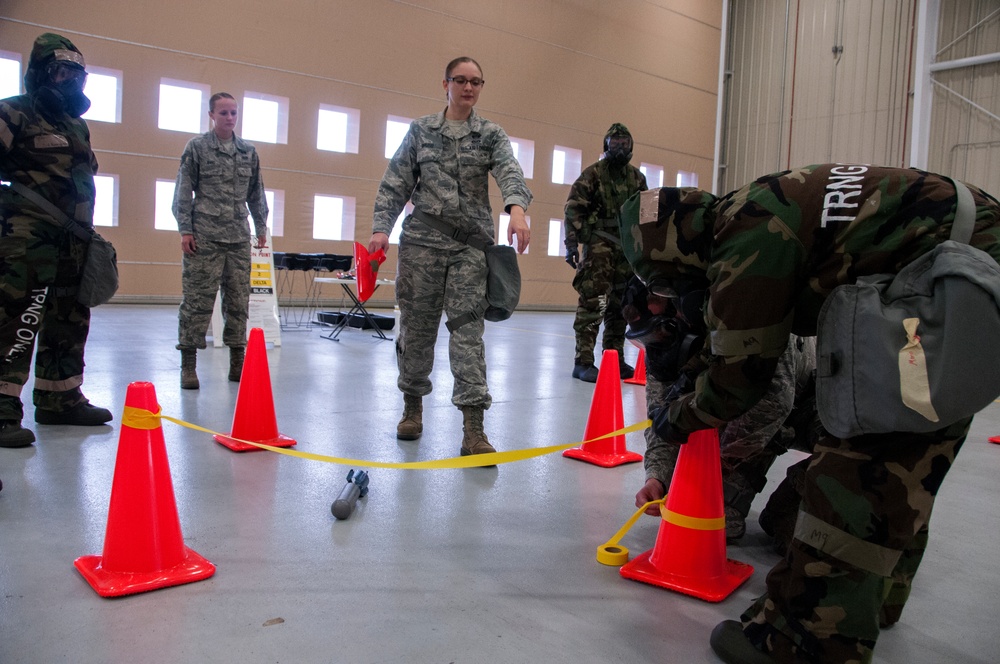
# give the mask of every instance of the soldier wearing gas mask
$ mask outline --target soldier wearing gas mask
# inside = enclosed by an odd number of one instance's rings
[[[100,425],[113,419],[109,410],[91,405],[82,392],[85,344],[89,330],[90,310],[75,300],[88,245],[65,227],[60,217],[87,228],[92,227],[95,196],[94,178],[98,165],[90,144],[89,128],[81,116],[91,104],[83,92],[87,74],[83,55],[68,39],[48,32],[35,40],[24,79],[26,93],[0,101],[0,179],[14,183],[0,188],[0,256],[4,257],[0,288],[0,447],[23,447],[35,442],[34,432],[21,426],[23,411],[21,392],[29,377],[32,353],[36,348],[34,389],[35,421],[42,424]]]
[[[661,439],[681,446],[694,431],[725,427],[755,406],[767,392],[794,334],[815,336],[832,291],[875,275],[894,275],[950,240],[965,192],[970,207],[966,243],[990,255],[985,260],[1000,261],[1000,201],[974,186],[959,187],[949,178],[925,171],[858,164],[820,164],[765,175],[720,198],[692,188],[664,188],[635,195],[622,209],[623,249],[636,273],[654,294],[684,296],[684,282],[700,282],[707,290],[703,309],[706,326],[707,361],[694,380],[694,389],[653,412],[653,428]],[[767,591],[735,621],[723,621],[712,632],[709,645],[726,662],[870,662],[881,629],[898,622],[928,541],[928,524],[938,490],[967,436],[972,417],[964,417],[928,432],[903,430],[819,437],[801,477],[801,501],[792,538],[784,557],[767,575]],[[902,375],[865,376],[863,367],[849,377],[883,393],[903,390]],[[836,357],[819,358],[818,385],[830,377]],[[849,320],[825,321],[849,326]]]
[[[603,350],[617,350],[622,379],[633,377],[633,368],[626,364],[623,356],[625,323],[621,315],[621,296],[632,271],[622,251],[618,217],[621,206],[631,195],[647,189],[645,177],[638,169],[629,164],[633,149],[633,137],[622,123],[614,123],[605,135],[603,158],[585,169],[572,186],[564,211],[566,262],[576,270],[572,286],[580,294],[574,324],[576,343],[573,377],[591,383],[596,382],[598,374],[594,354],[597,336],[602,320],[604,324]]]
[[[752,409],[719,429],[720,439],[727,543],[735,543],[745,534],[747,517],[753,500],[766,484],[768,470],[778,456],[792,447],[808,451],[817,433],[813,372],[815,365],[815,339],[794,337],[783,355],[767,392]],[[632,343],[644,349],[647,369],[646,399],[648,415],[652,418],[676,400],[694,390],[694,380],[710,360],[704,349],[706,330],[703,311],[706,293],[705,284],[699,280],[679,280],[666,290],[651,292],[636,276],[629,281],[623,300],[623,316],[629,326],[625,337]],[[670,485],[679,450],[678,446],[662,439],[651,426],[645,431],[646,447],[644,462],[647,480],[636,496],[636,506],[662,498]],[[762,515],[765,531],[776,536],[776,548],[787,546],[798,505],[798,496],[790,485],[775,493]],[[659,515],[659,508],[650,508],[648,514]]]

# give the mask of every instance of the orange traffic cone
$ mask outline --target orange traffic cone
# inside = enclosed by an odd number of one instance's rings
[[[103,554],[78,557],[73,564],[100,596],[109,597],[138,593],[206,579],[215,573],[215,565],[184,545],[172,485],[162,429],[158,419],[150,419],[155,425],[136,422],[129,409],[159,413],[154,387],[149,382],[135,382],[128,386],[111,493]]]
[[[663,517],[654,548],[621,567],[620,573],[623,577],[667,588],[715,603],[726,598],[753,573],[753,567],[744,563],[726,559],[725,523],[718,432],[712,429],[694,433],[681,448],[665,504],[661,509]]]
[[[640,347],[637,361],[635,367],[633,376],[623,381],[624,383],[640,385],[646,385],[646,370],[644,352],[644,348]]]
[[[289,447],[295,445],[296,441],[278,432],[265,346],[264,334],[262,328],[252,328],[247,346],[237,399],[231,435],[226,436],[219,434],[213,436],[216,441],[233,451],[239,452],[260,450],[260,448],[240,441],[245,440],[275,447]]]
[[[989,437],[989,442],[996,444],[1000,444],[1000,436]]]
[[[587,441],[623,428],[624,423],[618,354],[615,350],[604,350],[592,402],[591,409],[584,437]],[[624,433],[593,442],[585,442],[581,447],[565,450],[562,456],[589,462],[604,467],[611,467],[642,460],[642,456],[626,450]]]

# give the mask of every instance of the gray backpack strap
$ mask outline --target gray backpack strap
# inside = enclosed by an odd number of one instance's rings
[[[956,180],[952,180],[957,192],[957,207],[949,239],[964,244],[968,244],[973,233],[976,209],[972,195],[967,186]]]
[[[73,220],[61,210],[57,208],[54,204],[20,182],[12,181],[10,184],[10,188],[43,210],[59,222],[69,231],[85,242],[90,242],[93,236],[92,232],[88,231],[85,227]]]

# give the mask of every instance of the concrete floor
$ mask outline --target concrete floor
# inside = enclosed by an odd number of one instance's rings
[[[176,307],[113,305],[94,310],[84,392],[116,414],[111,426],[90,429],[32,424],[32,407],[25,409],[39,441],[30,448],[0,452],[0,664],[40,663],[227,662],[487,663],[716,662],[707,638],[715,623],[736,617],[763,590],[766,571],[778,560],[755,521],[766,494],[755,503],[747,535],[728,555],[756,566],[755,574],[727,600],[714,604],[629,580],[595,561],[596,547],[611,537],[633,512],[633,497],[644,478],[641,463],[607,469],[553,455],[487,469],[422,471],[371,469],[370,492],[347,521],[337,521],[329,509],[345,482],[348,467],[263,452],[234,454],[202,433],[164,422],[163,429],[184,543],[217,565],[215,576],[203,581],[115,599],[99,598],[73,566],[74,558],[102,552],[126,387],[133,381],[152,381],[163,413],[218,431],[230,432],[239,385],[226,381],[227,350],[211,348],[199,354],[200,391],[182,391],[178,387],[179,353],[175,351]],[[368,331],[348,329],[333,343],[315,329],[284,332],[281,346],[267,351],[279,429],[304,452],[383,461],[430,460],[458,455],[461,415],[451,404],[445,330],[438,340],[434,393],[425,399],[425,434],[419,442],[398,442],[393,434],[400,410],[393,343],[374,339]],[[931,543],[901,623],[881,636],[874,662],[919,664],[997,662],[1000,636],[994,622],[1000,605],[999,508],[1000,447],[986,441],[1000,432],[1000,407],[992,405],[980,416],[937,501]],[[485,420],[490,439],[502,450],[571,443],[584,437],[594,387],[569,378],[574,352],[570,313],[517,313],[510,321],[487,326],[487,358],[494,403]],[[622,542],[635,556],[654,544],[660,520],[644,516]],[[625,424],[644,420],[644,388],[622,385]],[[772,469],[768,492],[799,454],[790,452]],[[629,449],[642,453],[642,434],[627,437]]]

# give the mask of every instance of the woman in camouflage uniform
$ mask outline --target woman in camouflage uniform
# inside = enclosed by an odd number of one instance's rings
[[[448,103],[444,111],[415,120],[383,175],[376,199],[369,252],[388,248],[388,238],[394,224],[407,201],[412,200],[415,212],[404,219],[399,249],[396,295],[400,310],[400,331],[396,339],[398,386],[404,396],[404,413],[397,427],[397,438],[414,441],[422,434],[422,397],[430,393],[434,348],[443,311],[450,321],[467,316],[485,298],[487,269],[483,251],[445,235],[438,227],[448,226],[460,233],[494,241],[495,231],[489,196],[487,175],[492,174],[501,192],[505,211],[509,213],[508,243],[517,236],[516,249],[523,254],[530,236],[524,213],[532,198],[507,136],[500,126],[478,115],[474,109],[484,83],[481,67],[472,59],[464,56],[449,63],[442,83]],[[464,434],[460,450],[462,455],[494,452],[483,429],[483,412],[492,404],[486,380],[483,316],[479,314],[450,332],[449,360],[454,380],[452,401],[464,414]]]

